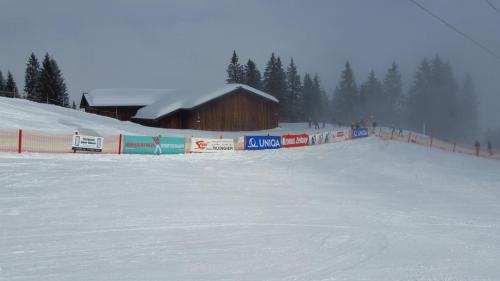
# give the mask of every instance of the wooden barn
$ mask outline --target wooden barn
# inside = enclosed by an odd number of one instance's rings
[[[174,90],[154,89],[97,89],[87,93],[83,93],[79,108],[83,108],[87,112],[114,118],[124,121],[128,121],[136,114],[139,109],[151,104],[163,96],[173,91]]]
[[[112,117],[112,109],[118,112],[117,117],[121,120],[128,120],[151,127],[221,131],[248,131],[270,129],[278,126],[278,117],[279,101],[272,96],[254,88],[241,84],[229,84],[213,91],[201,90],[196,91],[166,90],[155,99],[146,101],[132,106],[130,102],[121,103],[114,93],[112,99],[116,99],[110,108],[104,108],[107,110],[111,109],[108,114],[104,114],[102,107],[88,106],[87,111]],[[99,100],[95,94],[92,98]],[[151,102],[145,106],[141,104]],[[85,94],[82,98],[82,104],[85,97]]]

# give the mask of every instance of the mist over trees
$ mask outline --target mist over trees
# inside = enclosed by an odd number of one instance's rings
[[[277,98],[280,102],[279,119],[283,122],[302,122],[308,120],[325,121],[330,119],[329,114],[329,99],[326,93],[322,88],[319,76],[316,74],[312,76],[306,73],[302,79],[295,62],[292,57],[285,70],[281,57],[273,53],[267,62],[262,75],[253,59],[248,59],[247,65],[242,66],[239,62],[239,57],[234,50],[226,70],[227,77],[225,83],[242,83],[263,91]]]
[[[227,83],[242,83],[262,90],[276,97],[280,102],[279,121],[287,122],[325,121],[344,126],[359,123],[370,125],[374,122],[380,126],[408,129],[448,140],[470,142],[478,137],[480,133],[478,117],[478,100],[473,79],[468,73],[463,79],[457,78],[450,63],[437,55],[431,59],[423,58],[416,68],[413,81],[405,93],[402,78],[397,62],[393,62],[381,76],[373,70],[369,72],[363,82],[358,85],[351,64],[347,61],[332,94],[328,94],[322,87],[319,76],[315,74],[305,73],[302,79],[295,61],[292,57],[285,71],[280,57],[273,53],[267,62],[262,79],[256,63],[250,59],[244,67],[238,64],[238,57],[234,51],[227,69]]]

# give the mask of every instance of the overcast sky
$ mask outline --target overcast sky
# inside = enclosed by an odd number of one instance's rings
[[[351,61],[358,84],[364,81],[372,68],[380,78],[394,60],[400,65],[406,88],[411,84],[418,61],[425,56],[431,57],[438,54],[453,64],[457,77],[461,78],[465,72],[470,72],[474,79],[481,101],[483,126],[500,126],[500,60],[494,58],[419,9],[408,0],[371,0],[279,1],[261,0],[247,1],[225,0],[198,1],[192,0],[82,0],[78,1],[66,0],[0,0],[0,68],[3,72],[12,71],[20,89],[24,86],[24,71],[27,58],[32,51],[41,59],[46,51],[55,57],[64,75],[72,99],[79,101],[81,93],[96,88],[122,87],[171,88],[213,87],[224,83],[226,67],[232,51],[236,50],[242,62],[253,58],[261,71],[273,51],[287,64],[293,55],[300,72],[318,73],[325,89],[331,94],[346,60]],[[500,15],[483,0],[418,0],[425,6],[500,55]],[[500,0],[489,1],[500,8]]]

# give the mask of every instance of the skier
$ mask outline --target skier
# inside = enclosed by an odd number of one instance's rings
[[[377,129],[376,128],[377,124],[374,120],[372,124],[373,130]]]
[[[320,129],[319,122],[320,121],[316,120],[314,121],[315,127],[315,129]]]
[[[493,152],[492,145],[490,141],[488,141],[487,145],[488,151],[490,156],[493,156]]]
[[[476,156],[479,156],[480,148],[480,144],[478,140],[476,140],[474,145],[475,149]]]
[[[156,136],[158,137],[153,137],[153,142],[155,146],[154,154],[159,155],[162,153],[161,146],[161,135]]]
[[[309,128],[312,128],[312,120],[309,116],[308,123]]]

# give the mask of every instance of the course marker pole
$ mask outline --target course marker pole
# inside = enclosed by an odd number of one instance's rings
[[[18,134],[18,153],[22,153],[22,129],[19,129]]]
[[[119,134],[119,138],[118,151],[118,155],[120,155],[122,150],[122,134]]]

